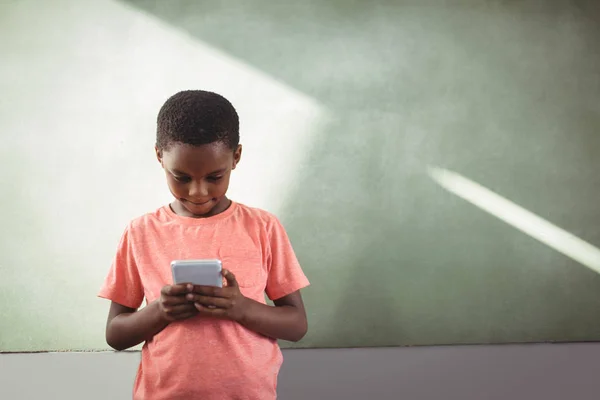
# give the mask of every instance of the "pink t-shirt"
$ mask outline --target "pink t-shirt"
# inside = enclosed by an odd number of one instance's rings
[[[149,303],[159,298],[162,287],[173,282],[169,263],[176,259],[221,259],[224,267],[235,274],[243,295],[265,304],[264,294],[275,300],[307,286],[309,282],[301,269],[285,231],[277,218],[268,212],[233,202],[223,213],[207,218],[192,218],[179,216],[166,206],[132,221],[122,236],[115,259],[101,290],[99,296],[131,308],[139,309],[144,299]],[[196,399],[210,400],[243,399],[262,400],[275,399],[278,373],[282,362],[282,355],[276,341],[247,329],[238,323],[201,316],[172,323],[143,345],[141,361],[134,386],[133,399],[155,400]]]

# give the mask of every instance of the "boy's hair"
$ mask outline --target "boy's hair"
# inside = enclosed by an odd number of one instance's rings
[[[200,90],[185,90],[177,93],[169,98],[160,109],[157,119],[157,126],[156,145],[159,150],[168,150],[173,143],[180,143],[197,146],[216,142],[222,142],[234,151],[238,147],[239,141],[239,120],[237,112],[231,103],[221,95],[212,92]]]

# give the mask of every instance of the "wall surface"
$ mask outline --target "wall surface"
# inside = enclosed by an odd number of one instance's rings
[[[551,345],[464,346],[423,348],[331,349],[324,350],[292,349],[284,351],[285,361],[279,380],[279,396],[281,400],[333,399],[362,400],[367,399],[390,400],[567,400],[596,400],[600,391],[600,381],[597,377],[600,366],[600,345],[595,344]],[[107,353],[54,353],[56,354],[0,355],[0,398],[15,400],[49,399],[124,400],[130,399],[131,388],[139,357],[138,353],[117,354]]]
[[[120,234],[130,219],[163,205],[170,197],[153,151],[156,112],[164,100],[175,91],[190,88],[214,89],[230,98],[240,112],[244,158],[233,179],[231,197],[276,213],[283,220],[312,286],[304,292],[311,328],[302,347],[346,347],[600,340],[600,206],[600,36],[599,1],[320,1],[209,1],[17,0],[0,2],[0,133],[2,137],[0,271],[0,351],[105,350],[103,334],[108,304],[94,297],[113,258]]]

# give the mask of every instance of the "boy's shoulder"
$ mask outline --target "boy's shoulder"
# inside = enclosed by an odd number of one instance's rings
[[[165,208],[169,205],[165,206],[162,206],[159,208],[152,211],[141,214],[131,219],[127,225],[127,230],[132,231],[143,229],[147,228],[149,226],[169,222],[169,215]]]
[[[236,208],[235,212],[245,217],[266,223],[271,223],[279,221],[276,215],[270,212],[261,208],[249,206],[242,203],[233,203]]]

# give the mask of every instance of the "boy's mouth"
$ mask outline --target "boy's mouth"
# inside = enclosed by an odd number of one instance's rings
[[[182,199],[183,201],[191,204],[197,206],[202,206],[207,204],[211,202],[213,200],[211,199],[210,199],[204,202],[195,202],[190,200]]]

